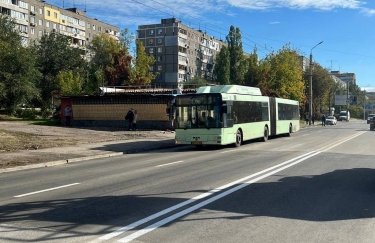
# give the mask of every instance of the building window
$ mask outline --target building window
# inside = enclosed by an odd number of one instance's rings
[[[31,6],[30,9],[33,14],[35,11],[35,7],[33,6]]]
[[[30,22],[31,24],[35,24],[35,17],[30,17]]]
[[[162,66],[160,65],[158,65],[157,69],[159,70],[157,71],[162,71]]]
[[[30,31],[30,32],[33,36],[35,33],[35,28],[31,28]]]
[[[39,12],[39,14],[42,15],[43,13],[43,11],[40,7]]]
[[[153,39],[149,39],[148,41],[149,42],[147,43],[152,45],[154,43]]]
[[[41,37],[43,36],[43,31],[40,30],[38,33],[38,36]]]
[[[94,25],[92,25],[92,29],[95,31],[96,30],[96,26]]]
[[[38,20],[39,26],[42,26],[43,24],[43,20]]]
[[[163,29],[158,29],[158,35],[162,35],[163,33]]]
[[[87,28],[90,29],[91,29],[91,24],[89,23],[87,23]]]
[[[47,16],[51,16],[51,14],[50,10],[47,10]]]
[[[158,44],[162,44],[162,38],[158,38],[157,41]]]
[[[152,54],[154,53],[154,49],[153,48],[149,48],[149,53]]]
[[[162,47],[158,47],[157,49],[158,53],[162,53]]]
[[[152,35],[154,35],[154,30],[152,28],[150,31],[149,29],[149,34]]]
[[[57,29],[57,24],[55,23],[53,23],[53,29],[57,30],[55,29]]]
[[[48,21],[46,21],[46,27],[49,28],[50,26],[50,22]]]
[[[57,18],[58,18],[58,15],[55,11],[54,13],[54,17]]]
[[[157,56],[157,61],[160,62],[162,61],[162,56]]]

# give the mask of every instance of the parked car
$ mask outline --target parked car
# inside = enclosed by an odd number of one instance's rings
[[[371,119],[374,117],[375,117],[375,114],[369,114],[367,120],[367,124],[370,124]]]
[[[348,111],[342,111],[339,113],[339,117],[338,120],[341,121],[349,121],[350,119],[350,112]]]
[[[335,116],[327,116],[325,122],[327,125],[335,125],[337,124],[337,120]]]
[[[370,123],[370,129],[371,131],[375,130],[375,116],[371,118]]]

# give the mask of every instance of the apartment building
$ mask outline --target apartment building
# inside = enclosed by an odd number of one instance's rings
[[[60,33],[70,38],[72,45],[83,48],[90,42],[91,42],[94,36],[100,33],[107,33],[117,39],[119,35],[119,28],[114,26],[86,16],[85,12],[81,11],[76,8],[63,9],[47,3],[43,0],[0,0],[0,14],[11,16],[20,32],[24,43],[26,46],[30,41],[39,39],[45,33],[49,33],[53,31]]]
[[[339,71],[331,71],[331,75],[332,75],[338,78],[344,82],[344,83],[349,84],[349,83],[356,84],[356,77],[355,73],[342,73]]]
[[[154,83],[164,87],[183,87],[184,83],[188,82],[195,77],[201,77],[211,81],[212,78],[215,58],[221,48],[225,43],[199,30],[193,29],[183,24],[175,18],[161,19],[161,23],[156,24],[142,25],[138,27],[138,31],[137,40],[142,41],[148,53],[154,56],[156,61],[151,71],[159,73]]]

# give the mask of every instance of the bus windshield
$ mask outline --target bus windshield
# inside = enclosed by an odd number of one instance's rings
[[[176,128],[184,129],[193,128],[222,128],[221,107],[221,96],[218,94],[196,94],[194,95],[177,97],[176,102],[176,111],[177,115]]]

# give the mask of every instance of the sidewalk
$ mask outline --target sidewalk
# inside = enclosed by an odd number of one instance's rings
[[[60,147],[49,148],[37,150],[25,150],[9,153],[2,153],[0,159],[0,173],[1,173],[26,169],[46,167],[81,161],[93,159],[111,157],[116,156],[120,156],[124,154],[133,153],[144,151],[148,151],[163,148],[175,147],[175,142],[171,133],[171,138],[143,138],[131,140],[127,140],[95,143],[85,144],[76,146]]]

